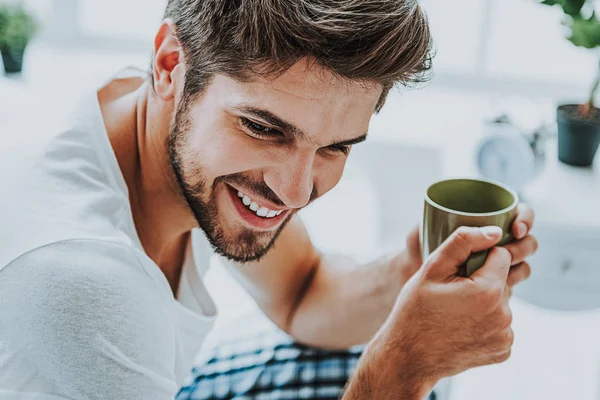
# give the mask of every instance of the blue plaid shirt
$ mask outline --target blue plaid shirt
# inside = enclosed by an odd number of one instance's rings
[[[275,328],[273,331],[260,335],[224,343],[215,348],[201,353],[194,368],[190,379],[177,395],[177,400],[224,399],[290,400],[295,399],[338,399],[342,396],[345,385],[356,367],[363,347],[358,347],[344,351],[327,351],[308,347],[294,342],[291,338]],[[429,400],[434,400],[436,395],[432,394]]]

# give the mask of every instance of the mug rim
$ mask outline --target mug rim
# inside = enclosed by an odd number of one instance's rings
[[[500,215],[510,211],[517,207],[519,203],[519,197],[515,190],[500,182],[491,179],[477,178],[462,178],[459,177],[453,178],[442,179],[431,184],[427,189],[425,195],[425,200],[429,205],[445,212],[457,215],[473,217],[494,216]],[[445,182],[449,182],[452,181],[467,181],[482,182],[494,185],[505,190],[513,196],[513,201],[510,206],[496,211],[481,213],[477,213],[465,212],[448,208],[437,203],[429,197],[429,191],[434,185]]]

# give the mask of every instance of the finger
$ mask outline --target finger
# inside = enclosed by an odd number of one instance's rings
[[[483,266],[472,274],[470,277],[473,281],[485,283],[489,287],[495,287],[498,285],[506,286],[506,282],[508,277],[511,263],[511,257],[509,251],[502,247],[494,247],[489,252],[486,261]]]
[[[510,352],[513,345],[515,337],[513,329],[509,326],[498,333],[495,337],[494,343],[494,347],[497,353],[502,354],[506,354],[506,352]]]
[[[406,241],[407,249],[412,258],[418,261],[418,264],[421,265],[422,263],[422,258],[420,242],[420,234],[419,227],[418,225],[408,234]]]
[[[512,289],[510,285],[506,284],[504,287],[503,299],[503,303],[508,304],[508,300],[509,302],[511,295],[512,297]],[[510,273],[509,274],[510,276]]]
[[[522,262],[517,265],[511,268],[508,275],[507,280],[507,286],[512,287],[521,282],[527,279],[531,274],[531,268],[528,262]]]
[[[502,230],[496,226],[491,226],[479,228],[462,226],[452,233],[449,238],[436,249],[432,255],[430,264],[428,263],[429,268],[434,275],[438,275],[445,278],[456,274],[459,266],[463,264],[472,253],[488,249],[498,243],[502,235]]]
[[[516,265],[522,262],[527,258],[534,254],[538,248],[538,241],[533,235],[529,235],[522,239],[504,246],[502,246],[509,251],[511,255],[513,265]]]
[[[492,364],[500,364],[506,361],[510,358],[511,354],[511,350],[508,350],[498,355],[493,356],[490,362]]]
[[[531,230],[533,226],[535,216],[533,210],[525,204],[522,203],[518,205],[518,213],[516,218],[512,226],[512,230],[513,236],[517,239],[521,239],[527,235]]]

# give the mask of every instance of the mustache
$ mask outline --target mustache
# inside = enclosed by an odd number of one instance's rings
[[[263,180],[258,181],[238,173],[217,177],[213,183],[213,191],[219,183],[229,183],[237,186],[241,188],[247,189],[261,196],[265,199],[280,207],[287,207],[285,204],[267,184]],[[318,193],[314,185],[309,199],[309,203],[316,199],[318,197]]]

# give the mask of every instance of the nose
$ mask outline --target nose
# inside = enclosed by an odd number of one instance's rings
[[[302,153],[293,155],[280,163],[274,168],[268,171],[264,177],[265,182],[285,204],[286,207],[298,209],[307,205],[310,199],[314,184],[313,179],[313,165],[315,156],[314,152],[304,152]]]

